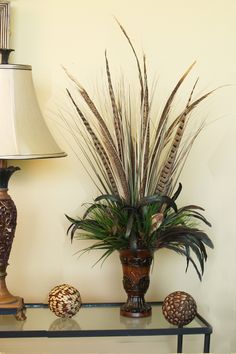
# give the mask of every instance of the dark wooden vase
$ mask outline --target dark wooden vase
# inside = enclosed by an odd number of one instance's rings
[[[123,272],[123,285],[126,292],[128,296],[126,303],[121,306],[120,313],[122,316],[131,317],[147,317],[151,315],[151,306],[145,302],[145,294],[148,289],[150,281],[149,272],[150,274],[150,269],[153,259],[153,252],[148,250],[142,249],[135,251],[128,250],[120,250],[120,259],[122,264]]]

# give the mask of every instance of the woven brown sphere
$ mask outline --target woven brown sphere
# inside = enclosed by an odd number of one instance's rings
[[[75,288],[74,287],[67,284],[62,284],[53,288],[50,292],[48,298],[48,302],[50,310],[57,316],[60,317],[69,318],[73,316],[79,311],[81,304],[81,297],[79,291]]]
[[[197,313],[197,306],[195,301],[191,295],[185,292],[181,291],[177,291],[168,295],[165,299],[162,305],[162,310],[163,314],[167,321],[174,325],[181,326],[187,325],[189,323],[193,320]]]

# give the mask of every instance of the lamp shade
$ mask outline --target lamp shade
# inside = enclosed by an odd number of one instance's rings
[[[28,65],[21,65],[1,64],[0,67],[0,159],[31,159],[60,157],[67,156],[59,147],[52,136],[46,124],[42,115],[36,97],[32,77],[32,68]]]

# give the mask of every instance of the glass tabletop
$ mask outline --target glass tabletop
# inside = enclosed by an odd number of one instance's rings
[[[198,314],[190,324],[181,328],[172,325],[167,322],[162,313],[161,303],[156,303],[152,304],[152,316],[144,318],[131,318],[120,316],[120,304],[103,304],[83,304],[79,311],[74,317],[66,319],[57,317],[49,309],[46,305],[40,304],[28,304],[26,312],[27,319],[24,321],[17,321],[13,315],[0,315],[0,334],[2,337],[6,335],[19,337],[34,336],[95,336],[150,335],[180,334],[211,333],[212,329],[210,325]]]

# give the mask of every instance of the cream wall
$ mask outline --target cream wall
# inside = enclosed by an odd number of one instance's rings
[[[214,326],[212,352],[225,353],[236,351],[236,314],[235,207],[234,203],[236,196],[235,184],[236,170],[235,161],[236,99],[236,46],[235,42],[236,24],[236,0],[98,0],[69,0],[65,1],[51,0],[13,0],[12,5],[12,33],[11,46],[16,50],[12,60],[16,63],[31,64],[38,98],[43,113],[52,132],[60,145],[68,154],[67,158],[55,160],[29,161],[17,163],[22,169],[11,179],[10,192],[18,207],[18,225],[8,270],[8,284],[11,291],[24,297],[26,302],[46,302],[48,291],[55,285],[66,282],[75,286],[80,290],[84,302],[95,301],[123,301],[125,297],[121,284],[121,271],[117,255],[112,256],[103,266],[92,267],[99,254],[92,254],[78,258],[74,254],[80,245],[76,242],[71,245],[66,233],[68,225],[63,214],[75,215],[80,209],[80,205],[96,196],[96,192],[86,174],[63,137],[58,111],[63,108],[67,109],[65,89],[69,84],[60,65],[66,66],[89,89],[99,86],[104,73],[104,50],[107,49],[115,72],[126,71],[132,78],[133,72],[129,67],[133,64],[129,50],[113,18],[117,17],[125,27],[140,53],[146,52],[151,75],[158,76],[160,103],[166,97],[183,71],[196,59],[197,64],[192,77],[200,76],[199,91],[227,84],[232,85],[220,90],[197,112],[215,123],[207,127],[194,147],[181,178],[184,187],[181,202],[199,204],[205,207],[207,217],[214,224],[210,233],[215,245],[215,250],[210,252],[204,277],[201,284],[192,269],[185,275],[185,260],[166,251],[157,253],[147,300],[161,300],[169,293],[175,290],[184,290],[192,294],[197,301],[199,310]],[[199,350],[199,343],[188,343],[188,351]],[[176,347],[164,343],[162,352],[171,352]]]

